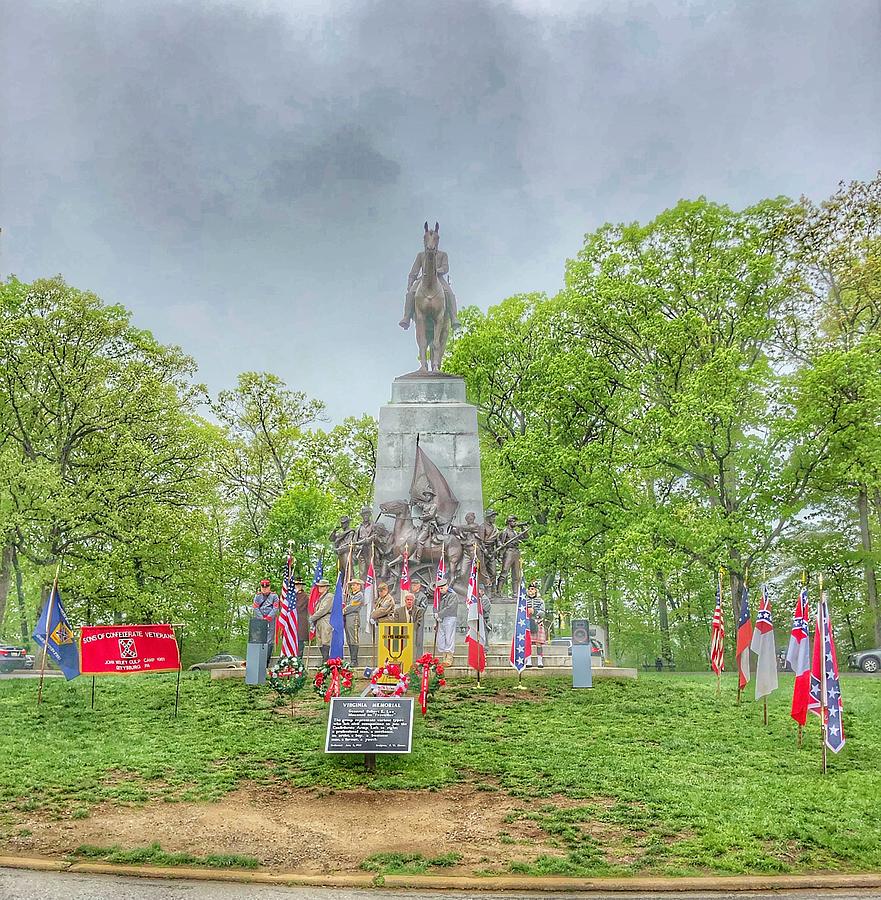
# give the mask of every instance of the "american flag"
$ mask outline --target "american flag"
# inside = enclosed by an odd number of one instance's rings
[[[446,575],[445,560],[445,547],[442,547],[440,559],[436,573],[436,585],[434,589],[434,609],[436,613],[439,610],[441,593],[439,588],[437,585],[437,581],[444,579]]]
[[[288,554],[285,574],[283,579],[279,618],[278,622],[281,633],[281,654],[285,656],[299,657],[298,615],[296,593],[292,563],[292,558]]]
[[[309,639],[313,641],[316,635],[316,630],[315,626],[311,624],[311,618],[314,614],[318,603],[319,598],[317,584],[324,576],[323,561],[320,559],[316,566],[314,574],[313,581],[308,602],[308,611],[310,618],[310,624]]]
[[[810,671],[811,667],[809,625],[809,604],[807,587],[803,586],[797,599],[786,659],[795,675],[795,679],[791,709],[791,716],[799,725],[804,726],[806,722],[810,690]]]
[[[484,671],[486,667],[486,631],[483,611],[478,589],[477,561],[476,554],[472,561],[466,597],[468,632],[466,639],[468,646],[468,665],[479,673]]]
[[[525,581],[521,579],[521,584],[517,608],[514,633],[510,655],[510,663],[518,672],[522,672],[526,665],[526,661],[531,655],[531,635],[527,613],[527,599]]]
[[[745,583],[742,589],[740,611],[737,630],[736,655],[739,676],[738,689],[742,690],[750,680],[750,646],[753,632],[749,602],[749,592]]]
[[[712,622],[710,657],[711,669],[718,675],[724,671],[724,643],[725,631],[722,604],[722,585],[720,572],[716,593],[716,604]]]
[[[812,668],[811,667],[809,710],[823,717],[825,726],[825,742],[827,747],[837,754],[846,742],[841,714],[843,706],[840,687],[837,657],[832,627],[829,616],[827,597],[826,593],[822,591],[817,613],[817,627]]]

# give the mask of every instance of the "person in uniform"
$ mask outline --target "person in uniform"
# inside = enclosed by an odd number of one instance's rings
[[[421,511],[421,527],[417,537],[417,547],[413,559],[413,563],[420,563],[424,547],[427,542],[431,544],[438,532],[440,526],[437,520],[438,508],[435,491],[430,488],[424,488],[419,504]]]
[[[458,319],[457,300],[449,284],[448,279],[449,268],[448,255],[445,251],[438,250],[436,256],[436,273],[444,291],[445,297],[446,312],[450,319],[452,330],[456,331],[461,327]],[[415,295],[423,271],[424,259],[424,252],[419,252],[409,274],[408,283],[403,316],[399,323],[400,327],[407,330],[415,314]],[[428,234],[427,221],[424,228]]]
[[[543,667],[543,646],[547,643],[545,624],[545,605],[539,594],[537,583],[532,582],[527,589],[527,614],[533,651],[537,656],[537,667]],[[526,662],[527,667],[532,665],[531,655]]]
[[[369,564],[373,555],[374,533],[374,526],[371,507],[363,506],[360,512],[361,520],[354,533],[354,552],[360,578],[365,579],[367,575]]]
[[[413,576],[411,580],[411,588],[414,596],[413,615],[412,619],[414,626],[414,660],[424,655],[424,630],[426,611],[429,605],[433,604],[433,598],[428,592],[419,576]]]
[[[497,569],[496,564],[496,556],[500,533],[495,521],[498,514],[494,509],[488,509],[484,515],[484,523],[478,535],[483,563],[480,580],[491,590],[495,590],[495,585]]]
[[[518,523],[516,517],[512,515],[507,517],[505,529],[499,534],[498,545],[501,551],[502,559],[501,569],[496,587],[499,595],[507,584],[509,571],[511,576],[511,592],[509,596],[516,597],[520,587],[522,576],[522,568],[520,544],[530,529]]]
[[[304,582],[299,579],[295,579],[294,584],[296,595],[297,623],[299,653],[300,657],[305,659],[309,638],[309,629],[308,594],[304,588]]]
[[[333,596],[329,591],[329,582],[323,578],[316,582],[318,598],[314,613],[311,620],[311,624],[315,628],[323,663],[328,661],[333,628],[330,619],[333,603]]]
[[[269,622],[267,646],[267,666],[271,657],[275,642],[275,636],[276,624],[280,606],[279,598],[271,588],[271,583],[269,579],[263,579],[260,583],[260,587],[254,599],[252,616],[264,619]]]
[[[377,625],[384,620],[393,621],[393,617],[395,613],[395,601],[386,582],[379,582],[377,586],[377,595],[373,602],[373,606],[370,617]]]
[[[436,614],[436,619],[438,623],[437,642],[437,649],[443,663],[447,666],[452,666],[454,658],[458,617],[459,597],[449,585],[447,578],[437,578],[436,585],[440,594],[439,608]]]
[[[355,530],[351,528],[351,517],[343,515],[340,520],[339,526],[333,530],[329,536],[329,541],[333,545],[338,558],[338,568],[340,572],[345,572],[348,564],[349,554],[353,546]]]
[[[359,641],[359,635],[361,623],[361,610],[364,602],[363,585],[359,578],[352,578],[349,582],[349,594],[343,605],[345,640],[348,647],[350,660],[353,668],[358,665]]]

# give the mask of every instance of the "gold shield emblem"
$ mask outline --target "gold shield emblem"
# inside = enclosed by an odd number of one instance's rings
[[[413,663],[413,625],[409,623],[380,623],[378,641],[378,665],[398,664],[403,672],[408,672]]]

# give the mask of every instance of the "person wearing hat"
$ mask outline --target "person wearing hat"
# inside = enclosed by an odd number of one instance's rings
[[[395,621],[395,600],[389,589],[388,582],[380,581],[377,585],[377,594],[373,601],[373,605],[370,614],[370,618],[373,623],[378,626],[382,622],[391,622]],[[373,662],[378,663],[379,640],[378,639],[379,628],[377,627],[376,633],[377,637],[376,644],[376,656]]]
[[[527,611],[528,623],[531,635],[531,643],[533,650],[537,655],[537,667],[543,667],[543,647],[546,643],[545,616],[545,605],[539,594],[537,582],[532,582],[527,589]],[[526,661],[527,668],[532,665],[531,655]]]
[[[298,641],[300,658],[305,658],[309,639],[309,632],[310,628],[308,606],[308,594],[305,590],[304,582],[298,577],[294,582],[296,601]]]
[[[458,615],[459,597],[449,585],[445,576],[436,580],[435,584],[440,593],[439,607],[436,615],[437,625],[437,651],[444,665],[452,667],[454,659]]]
[[[270,580],[264,578],[260,583],[259,590],[254,597],[252,616],[261,618],[268,621],[267,664],[271,656],[275,641],[275,630],[280,604],[279,597],[272,591]]]
[[[352,577],[348,584],[348,595],[344,602],[343,608],[345,639],[351,663],[353,668],[358,665],[359,643],[359,636],[361,621],[361,611],[364,601],[363,584],[360,578]]]
[[[478,540],[482,551],[483,565],[481,573],[481,581],[492,590],[495,586],[496,574],[496,558],[500,532],[495,523],[498,514],[494,509],[485,510],[483,526],[478,534]]]
[[[431,543],[438,531],[438,523],[437,519],[438,509],[435,491],[428,486],[423,491],[419,505],[421,509],[421,527],[417,539],[417,547],[412,561],[418,564],[421,560],[423,550],[426,542]]]
[[[329,591],[329,582],[323,578],[316,582],[318,594],[317,603],[310,623],[315,629],[323,662],[328,661],[332,634],[332,627],[330,619],[333,602],[333,596]]]

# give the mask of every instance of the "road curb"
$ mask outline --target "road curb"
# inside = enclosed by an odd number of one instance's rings
[[[881,889],[881,873],[823,874],[764,876],[658,877],[600,878],[505,876],[409,875],[331,874],[326,875],[292,872],[281,873],[256,871],[184,867],[133,866],[96,862],[72,862],[43,858],[0,856],[0,867],[46,871],[140,877],[159,879],[338,888],[374,888],[468,891],[532,892],[604,893],[726,892],[730,893],[793,890]]]

